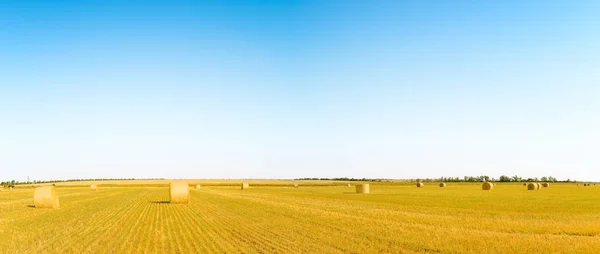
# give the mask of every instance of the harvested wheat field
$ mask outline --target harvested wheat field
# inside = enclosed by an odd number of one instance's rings
[[[600,245],[600,188],[579,188],[574,184],[555,184],[550,188],[534,192],[527,191],[521,184],[505,184],[491,192],[481,190],[481,184],[454,183],[449,188],[415,188],[413,183],[371,183],[371,192],[368,196],[349,192],[345,183],[334,183],[302,182],[303,189],[289,188],[290,183],[273,182],[251,183],[253,188],[240,192],[238,183],[220,185],[202,181],[202,188],[189,192],[193,203],[170,205],[169,183],[150,186],[118,185],[104,187],[95,192],[89,191],[89,185],[56,188],[61,204],[60,209],[33,209],[33,188],[17,188],[10,192],[0,192],[0,248],[3,253],[128,253],[132,252],[175,253],[358,253],[436,252],[523,253],[528,252],[595,253]],[[192,186],[198,183],[190,180]]]

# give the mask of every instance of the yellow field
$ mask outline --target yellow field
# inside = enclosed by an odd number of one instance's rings
[[[191,204],[168,204],[169,187],[158,182],[149,183],[157,186],[135,186],[132,181],[125,185],[106,182],[95,192],[86,187],[58,186],[57,190],[60,197],[60,210],[31,208],[33,188],[18,188],[0,193],[0,253],[42,252],[93,253],[157,252],[164,253],[289,253],[302,252],[306,253],[447,252],[523,253],[527,252],[596,253],[600,250],[600,186],[583,187],[572,184],[556,184],[538,191],[528,191],[521,184],[501,184],[491,191],[482,191],[480,184],[450,184],[444,189],[433,183],[427,183],[423,189],[404,183],[371,183],[371,194],[353,194],[355,187],[345,187],[341,181],[329,186],[315,186],[334,182],[300,181],[300,188],[269,184],[291,184],[291,181],[249,181],[261,186],[242,191],[236,186],[217,186],[215,181],[190,181],[190,185],[199,182],[204,185],[200,190],[190,189]],[[232,180],[218,183],[235,184],[242,182]]]

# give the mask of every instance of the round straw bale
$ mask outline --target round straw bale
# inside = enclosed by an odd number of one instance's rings
[[[296,183],[293,184],[294,188],[298,188],[298,184]]]
[[[188,181],[172,181],[170,184],[170,203],[173,204],[188,204],[189,202],[189,186],[187,182]]]
[[[439,187],[446,187],[446,183],[440,183]]]
[[[97,189],[97,185],[94,183],[93,182],[90,186],[90,187],[92,191],[96,191]]]
[[[348,182],[347,187],[351,187],[351,183],[350,185]]]
[[[540,188],[539,186],[541,185],[538,183],[529,183],[527,187],[529,191],[530,190],[539,190]]]
[[[370,193],[370,185],[368,184],[359,184],[361,185],[356,185],[356,193],[364,193],[366,194]]]
[[[523,186],[527,186],[527,183],[523,183]]]
[[[416,186],[419,188],[424,186],[425,185],[421,182],[418,182]]]
[[[202,188],[201,187],[200,183],[199,185],[198,183],[195,188],[198,189]]]
[[[249,187],[249,183],[243,183],[242,182],[241,187],[242,190],[250,188]]]
[[[551,185],[548,183],[544,183],[543,182],[542,187],[547,188]]]
[[[484,184],[483,182],[482,189],[485,190],[492,190],[494,188],[494,184],[490,182],[485,182]]]
[[[56,193],[56,188],[53,186],[39,186],[41,187],[36,187],[34,191],[34,204],[36,208],[59,208],[59,199]]]

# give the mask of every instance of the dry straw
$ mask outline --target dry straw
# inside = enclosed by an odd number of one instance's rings
[[[199,185],[198,183],[195,188],[198,189],[202,188],[201,187],[200,183]]]
[[[91,190],[96,191],[97,189],[97,185],[94,183],[93,182],[90,186]]]
[[[242,190],[250,188],[249,187],[249,183],[243,183],[242,182],[241,187]]]
[[[350,185],[348,182],[347,187],[351,187],[351,183]]]
[[[446,187],[446,183],[440,183],[439,187]]]
[[[551,185],[548,183],[544,183],[543,182],[542,187],[547,188]]]
[[[296,183],[295,182],[293,186],[295,187],[293,188],[298,188],[298,184]]]
[[[424,186],[425,185],[421,182],[418,182],[416,186],[419,188]]]
[[[538,190],[540,189],[542,185],[538,183],[529,183],[527,187],[529,191],[530,190]]]
[[[359,185],[356,185],[356,193],[363,193],[367,194],[370,193],[370,185],[368,184],[363,184]]]
[[[39,186],[41,187],[36,187],[34,191],[34,204],[36,208],[55,208],[53,209],[59,208],[59,199],[56,193],[56,188],[53,186]]]
[[[494,184],[490,182],[485,182],[484,184],[483,182],[482,189],[485,190],[492,190],[494,188]]]
[[[189,202],[189,186],[187,182],[188,181],[172,181],[170,184],[170,203],[173,204],[188,204]]]

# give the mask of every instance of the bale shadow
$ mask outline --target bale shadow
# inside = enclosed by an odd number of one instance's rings
[[[28,208],[35,208],[35,205],[27,205]]]
[[[152,201],[149,203],[156,204],[169,204],[172,202],[168,201]]]

